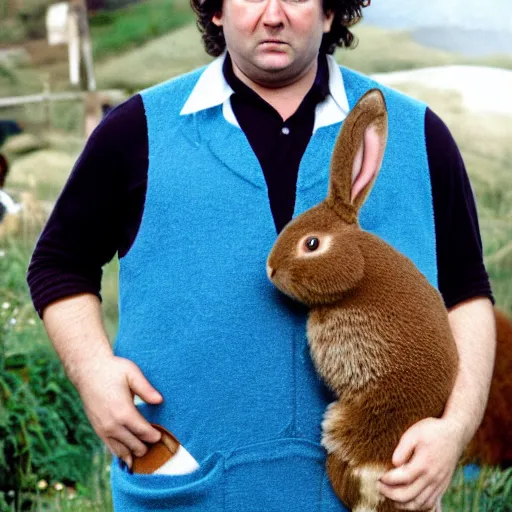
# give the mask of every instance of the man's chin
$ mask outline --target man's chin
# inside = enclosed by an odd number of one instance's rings
[[[284,52],[268,52],[267,54],[261,55],[256,59],[255,64],[263,71],[271,73],[283,71],[289,68],[292,64],[292,60],[288,54]]]

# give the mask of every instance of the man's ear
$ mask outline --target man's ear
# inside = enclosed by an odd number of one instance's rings
[[[325,33],[329,33],[332,27],[332,25],[334,18],[335,12],[330,10],[325,12],[325,15],[323,27],[323,32]]]

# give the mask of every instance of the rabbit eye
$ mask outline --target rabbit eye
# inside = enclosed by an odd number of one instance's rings
[[[305,242],[305,245],[308,251],[314,251],[318,248],[320,243],[318,238],[314,237],[308,237]]]

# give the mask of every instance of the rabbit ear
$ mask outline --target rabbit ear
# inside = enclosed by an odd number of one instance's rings
[[[348,222],[352,223],[357,221],[357,214],[369,193],[382,163],[387,139],[387,110],[383,94],[377,89],[372,89],[363,96],[349,114],[343,125],[335,145],[331,161],[330,182],[327,203]]]

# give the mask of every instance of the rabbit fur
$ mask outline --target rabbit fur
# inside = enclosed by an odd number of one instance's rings
[[[450,328],[446,309],[439,293],[409,259],[378,237],[361,229],[358,223],[358,213],[376,178],[383,159],[387,138],[387,111],[383,94],[376,88],[363,96],[347,117],[338,136],[332,155],[328,195],[325,200],[291,221],[278,237],[267,259],[267,277],[283,292],[310,307],[307,332],[311,356],[317,371],[338,398],[326,410],[322,424],[322,443],[327,451],[327,471],[334,490],[339,498],[355,512],[385,512],[399,510],[377,491],[377,481],[392,465],[392,455],[402,435],[412,425],[425,417],[440,417],[453,387],[458,367],[457,349]]]

